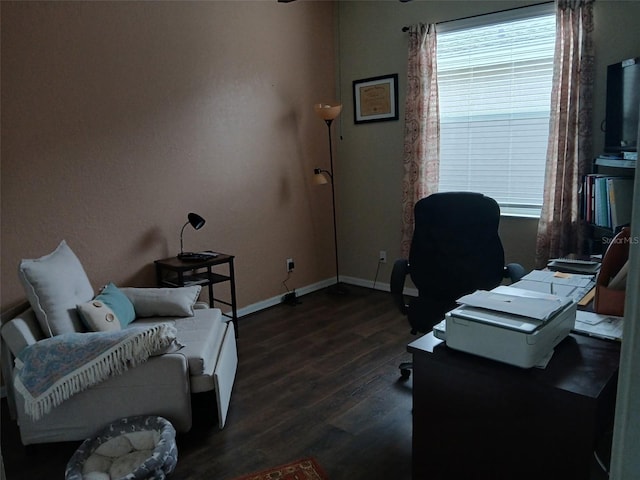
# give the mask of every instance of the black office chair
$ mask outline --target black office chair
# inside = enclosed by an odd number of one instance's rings
[[[414,208],[415,228],[410,249],[409,259],[399,259],[394,263],[390,283],[392,295],[402,313],[408,315],[412,334],[429,332],[435,324],[443,320],[445,313],[456,307],[456,299],[477,290],[491,290],[500,284],[504,278],[509,277],[516,282],[526,273],[520,264],[505,265],[504,252],[498,233],[500,210],[495,200],[482,194],[469,192],[447,192],[433,194],[418,201]],[[403,293],[405,280],[409,274],[419,294],[408,302]],[[412,364],[405,362],[399,366],[403,378],[409,378]]]

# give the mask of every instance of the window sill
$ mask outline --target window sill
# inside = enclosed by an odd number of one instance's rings
[[[511,207],[512,208],[506,207],[501,207],[501,216],[506,217],[524,218],[539,219],[540,217],[540,210],[523,209],[519,209]]]

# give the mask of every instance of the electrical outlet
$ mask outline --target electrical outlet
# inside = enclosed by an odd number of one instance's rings
[[[382,263],[386,263],[387,261],[387,253],[385,250],[381,250],[379,253],[379,262]]]
[[[286,268],[288,273],[293,271],[294,269],[294,261],[292,258],[288,258],[287,260],[286,258]]]

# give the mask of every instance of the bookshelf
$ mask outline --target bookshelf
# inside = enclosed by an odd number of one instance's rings
[[[635,169],[636,167],[637,160],[625,159],[619,158],[603,157],[599,157],[594,160],[594,165],[597,167],[626,168],[624,169]]]
[[[587,224],[589,229],[588,246],[588,254],[597,254],[604,253],[609,240],[625,225],[630,224],[633,193],[633,184],[637,161],[633,159],[616,158],[604,155],[594,159],[592,173],[584,177],[582,187],[582,218]]]

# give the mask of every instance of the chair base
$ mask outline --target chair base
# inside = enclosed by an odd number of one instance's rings
[[[413,369],[413,364],[410,362],[404,362],[399,365],[399,367],[402,379],[405,380],[409,378],[411,374],[411,370]]]

